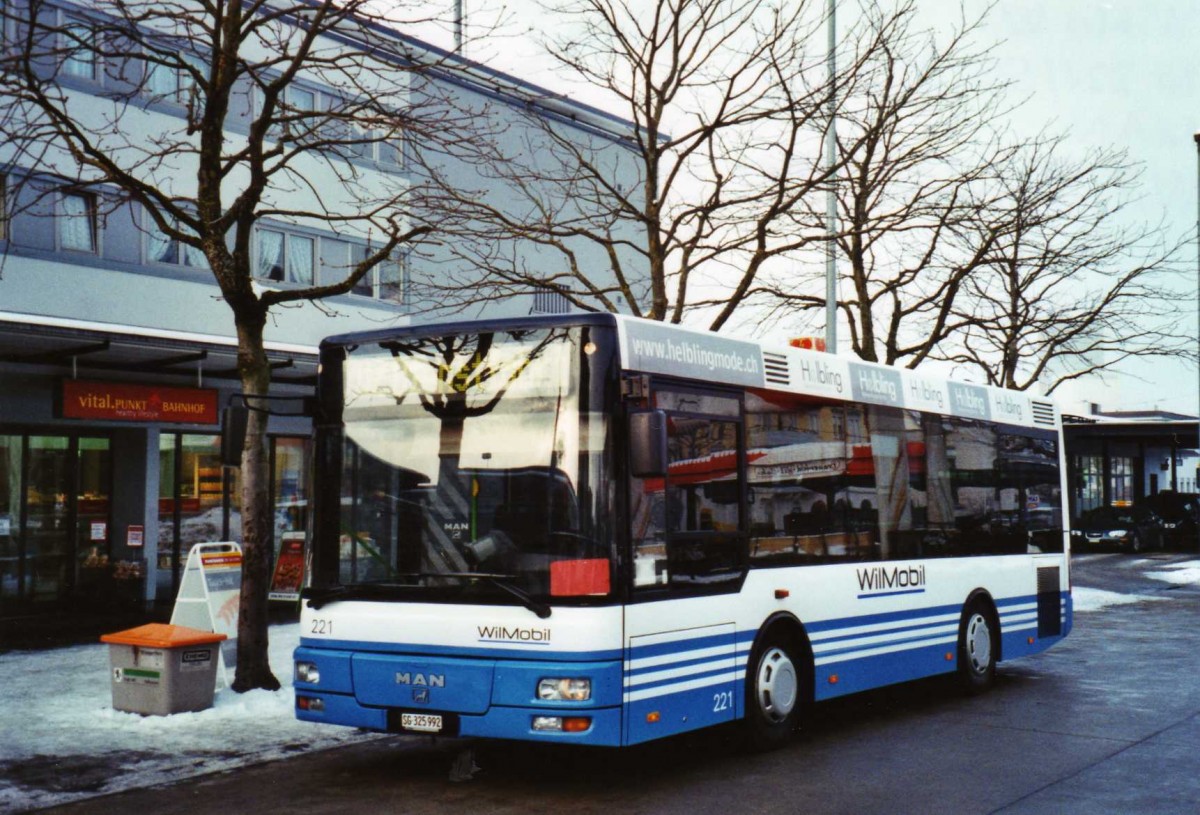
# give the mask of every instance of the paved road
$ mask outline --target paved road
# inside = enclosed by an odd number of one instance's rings
[[[711,732],[622,752],[535,749],[521,744],[486,745],[477,752],[482,772],[470,783],[450,783],[447,775],[455,748],[410,738],[390,738],[164,787],[118,794],[52,810],[72,814],[124,812],[185,813],[440,813],[738,813],[985,813],[1024,814],[1197,813],[1200,801],[1200,586],[1177,587],[1142,576],[1145,571],[1169,568],[1187,558],[1167,555],[1136,560],[1119,554],[1077,558],[1074,585],[1149,596],[1155,599],[1080,614],[1072,637],[1048,653],[1002,665],[996,689],[984,697],[965,699],[943,681],[924,681],[821,705],[805,739],[773,754],[754,756],[732,751],[729,733]]]

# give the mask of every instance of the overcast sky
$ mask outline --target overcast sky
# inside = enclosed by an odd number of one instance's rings
[[[1143,199],[1133,213],[1147,221],[1165,217],[1173,235],[1195,229],[1197,214],[1197,151],[1192,135],[1200,129],[1200,0],[999,0],[984,30],[997,41],[998,72],[1018,82],[1018,94],[1029,99],[1013,127],[1034,134],[1048,123],[1068,131],[1081,149],[1091,146],[1127,147],[1131,159],[1144,166]],[[1108,409],[1160,409],[1196,413],[1200,386],[1195,369],[1180,364],[1141,362],[1126,375],[1101,382],[1093,380],[1055,392],[1061,402],[1093,401]],[[539,59],[529,32],[547,24],[533,0],[511,0],[507,4],[510,36],[473,44],[466,56],[555,90],[566,90]],[[465,0],[469,33],[496,16],[496,0]],[[944,15],[947,25],[957,19],[957,0],[918,0],[932,26]],[[964,0],[969,13],[985,9],[988,0]],[[422,34],[435,43],[449,45],[448,38]],[[1195,283],[1188,282],[1186,297],[1196,298]],[[1194,320],[1186,328],[1193,338],[1198,330]],[[583,99],[605,107],[599,98]]]

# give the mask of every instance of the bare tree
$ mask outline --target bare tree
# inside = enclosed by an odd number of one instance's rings
[[[96,0],[84,10],[69,12],[38,0],[4,3],[6,37],[0,67],[0,93],[7,106],[0,125],[7,161],[28,171],[26,188],[37,196],[79,191],[112,205],[131,201],[148,215],[157,241],[174,245],[207,264],[231,310],[237,334],[239,383],[253,407],[268,393],[271,371],[264,349],[264,331],[272,309],[349,292],[369,274],[384,284],[394,282],[396,251],[453,222],[453,213],[437,210],[433,189],[398,174],[361,172],[354,159],[396,165],[425,151],[468,155],[479,128],[478,112],[458,111],[423,78],[432,66],[429,55],[388,32],[404,12],[359,0],[255,0],[231,3],[191,0]],[[266,597],[270,566],[270,518],[265,413],[253,410],[241,462],[241,502],[244,557],[235,690],[279,687],[267,661]],[[287,280],[282,244],[255,252],[256,227],[266,221],[319,228],[360,239],[365,249],[346,260],[337,279],[318,283],[310,276]]]
[[[1065,382],[1109,370],[1131,359],[1161,357],[1195,358],[1195,348],[1180,324],[1195,315],[1178,308],[1171,286],[1186,239],[1169,242],[1161,226],[1139,222],[1130,213],[1139,175],[1123,152],[1111,149],[1093,150],[1077,158],[1064,157],[1070,146],[1060,137],[1037,137],[1026,144],[997,181],[998,192],[989,202],[986,221],[978,223],[974,242],[989,246],[981,266],[964,283],[962,295],[954,303],[954,319],[960,326],[953,339],[932,356],[966,365],[983,373],[989,383],[1022,391],[1038,384],[1049,394]],[[996,231],[997,221],[1007,225]]]
[[[996,75],[990,48],[976,44],[986,14],[970,18],[961,14],[957,25],[941,35],[917,26],[915,1],[906,0],[892,7],[860,3],[861,38],[877,42],[866,54],[849,97],[837,109],[837,150],[842,165],[833,181],[840,225],[837,240],[842,295],[838,307],[849,328],[849,348],[862,359],[917,367],[958,325],[954,307],[964,282],[983,261],[995,236],[985,231],[972,233],[973,245],[961,239],[967,229],[980,223],[989,203],[980,191],[1012,151],[997,134],[1006,112],[1005,91],[1009,83]],[[759,290],[773,299],[776,313],[793,315],[825,309],[824,287],[817,280],[816,263],[809,263],[808,270],[764,280]],[[815,229],[826,216],[820,199],[808,198],[808,211],[796,214]]]
[[[759,0],[658,0],[649,4],[615,0],[575,0],[561,7],[546,7],[566,32],[547,46],[560,72],[605,92],[638,127],[625,151],[600,151],[601,136],[592,143],[565,135],[564,126],[549,119],[537,136],[513,151],[519,159],[495,170],[493,194],[462,201],[489,227],[458,247],[461,254],[491,271],[492,287],[463,293],[452,277],[445,296],[497,297],[514,290],[552,292],[585,310],[624,310],[652,319],[679,323],[690,310],[701,309],[713,330],[722,327],[744,301],[764,267],[824,236],[791,215],[831,174],[820,162],[824,107],[853,82],[873,41],[862,42],[835,77],[826,77],[823,3],[810,0],[782,4]],[[521,253],[513,249],[518,240],[539,250]],[[500,202],[522,201],[518,209],[505,209]]]

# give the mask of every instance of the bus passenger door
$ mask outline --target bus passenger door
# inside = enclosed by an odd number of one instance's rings
[[[666,472],[631,478],[630,511],[633,551],[632,600],[626,611],[627,650],[626,665],[627,741],[635,743],[732,720],[739,706],[741,679],[736,659],[736,603],[747,565],[744,432],[741,393],[662,384],[653,391],[650,405],[665,419]]]

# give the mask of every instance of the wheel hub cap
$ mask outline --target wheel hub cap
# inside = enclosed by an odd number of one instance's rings
[[[979,614],[974,614],[968,624],[966,643],[972,668],[977,674],[986,671],[991,661],[990,651],[991,647],[990,631],[985,619]]]
[[[779,648],[771,648],[764,655],[759,664],[756,688],[758,703],[762,712],[769,721],[779,722],[785,719],[795,707],[797,701],[799,685],[795,667],[786,652]]]

